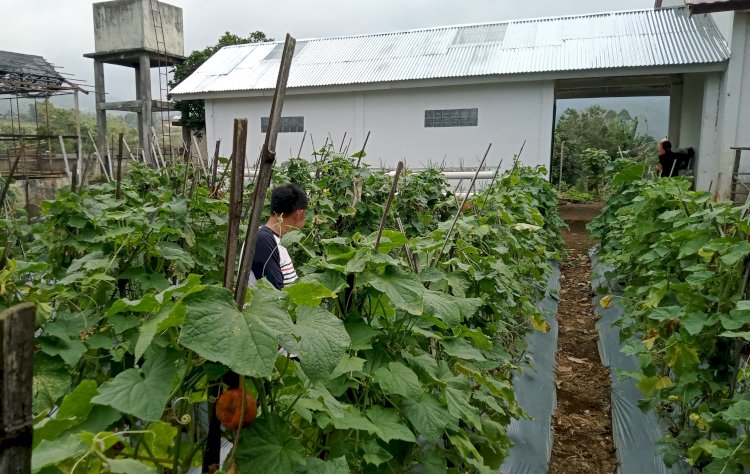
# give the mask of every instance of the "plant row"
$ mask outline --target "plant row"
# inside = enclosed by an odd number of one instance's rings
[[[607,278],[625,285],[620,300],[625,310],[621,322],[622,352],[638,357],[640,370],[622,375],[634,377],[645,398],[639,402],[642,410],[655,410],[667,424],[668,430],[660,445],[667,466],[684,461],[705,473],[741,473],[750,466],[750,448],[746,434],[750,425],[750,371],[747,367],[747,342],[750,338],[750,299],[748,295],[750,219],[747,206],[737,207],[728,202],[715,202],[708,192],[692,191],[690,182],[681,178],[643,180],[643,166],[633,166],[620,171],[613,180],[614,192],[602,213],[589,225],[593,235],[601,240],[601,257],[614,268]],[[602,305],[612,304],[610,295],[602,300]]]
[[[379,246],[375,248],[376,231],[393,178],[324,149],[317,165],[293,159],[275,172],[274,182],[298,181],[310,195],[309,225],[284,237],[302,279],[279,292],[263,282],[249,291],[246,306],[237,308],[231,290],[221,287],[228,207],[220,193],[210,191],[200,171],[180,165],[157,171],[136,164],[122,182],[119,196],[113,183],[86,186],[76,194],[66,189],[43,206],[43,216],[30,225],[10,215],[1,222],[9,244],[0,280],[3,306],[31,300],[37,304],[37,336],[35,346],[33,471],[38,472],[184,472],[201,464],[206,442],[208,411],[217,390],[227,391],[227,373],[240,374],[257,407],[257,418],[248,428],[223,432],[235,444],[230,460],[240,472],[341,472],[497,470],[511,446],[505,429],[512,418],[524,416],[513,395],[511,373],[523,352],[523,336],[533,327],[544,330],[546,324],[534,305],[544,294],[549,268],[547,259],[556,257],[560,243],[555,194],[538,170],[519,168],[499,178],[451,225],[458,206],[441,174],[434,170],[404,174]]]

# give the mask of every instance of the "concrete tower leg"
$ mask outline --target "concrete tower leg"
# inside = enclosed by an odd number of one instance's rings
[[[106,100],[104,72],[104,63],[95,59],[94,64],[95,93],[96,111],[97,135],[97,147],[99,148],[103,161],[107,163],[106,155],[107,149],[107,122],[106,111],[102,107]]]
[[[150,58],[146,55],[139,56],[139,65],[136,69],[137,79],[137,98],[140,103],[140,110],[138,115],[139,140],[143,150],[145,162],[150,163],[156,158],[151,156],[151,151],[150,146],[151,142],[152,114],[151,72],[150,67]]]

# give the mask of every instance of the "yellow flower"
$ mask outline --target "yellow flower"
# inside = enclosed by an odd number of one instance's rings
[[[612,304],[612,295],[608,294],[602,298],[601,299],[599,303],[602,308],[610,308]]]
[[[696,422],[701,418],[699,414],[695,413],[691,413],[689,417],[691,421]]]
[[[702,248],[698,251],[698,255],[708,261],[710,261],[713,257],[715,253],[716,252],[705,250]]]

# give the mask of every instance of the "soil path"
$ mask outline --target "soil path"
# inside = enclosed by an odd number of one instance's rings
[[[616,472],[617,464],[612,436],[610,401],[611,391],[609,369],[602,366],[597,348],[598,334],[595,327],[597,318],[593,310],[590,284],[588,280],[591,270],[588,252],[594,242],[588,238],[585,224],[597,214],[602,205],[567,205],[560,208],[561,214],[571,228],[563,234],[566,244],[566,255],[561,265],[561,287],[557,317],[560,326],[557,359],[557,408],[552,424],[554,439],[550,470],[552,474],[580,474],[587,473],[606,474]]]

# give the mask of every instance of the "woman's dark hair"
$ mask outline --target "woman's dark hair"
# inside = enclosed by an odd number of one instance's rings
[[[292,183],[288,183],[277,187],[272,191],[271,200],[271,213],[278,215],[284,215],[288,216],[297,210],[303,209],[307,209],[308,205],[308,199],[304,191],[297,185]]]
[[[670,151],[672,148],[672,143],[668,140],[666,140],[662,142],[662,146],[665,151]]]

